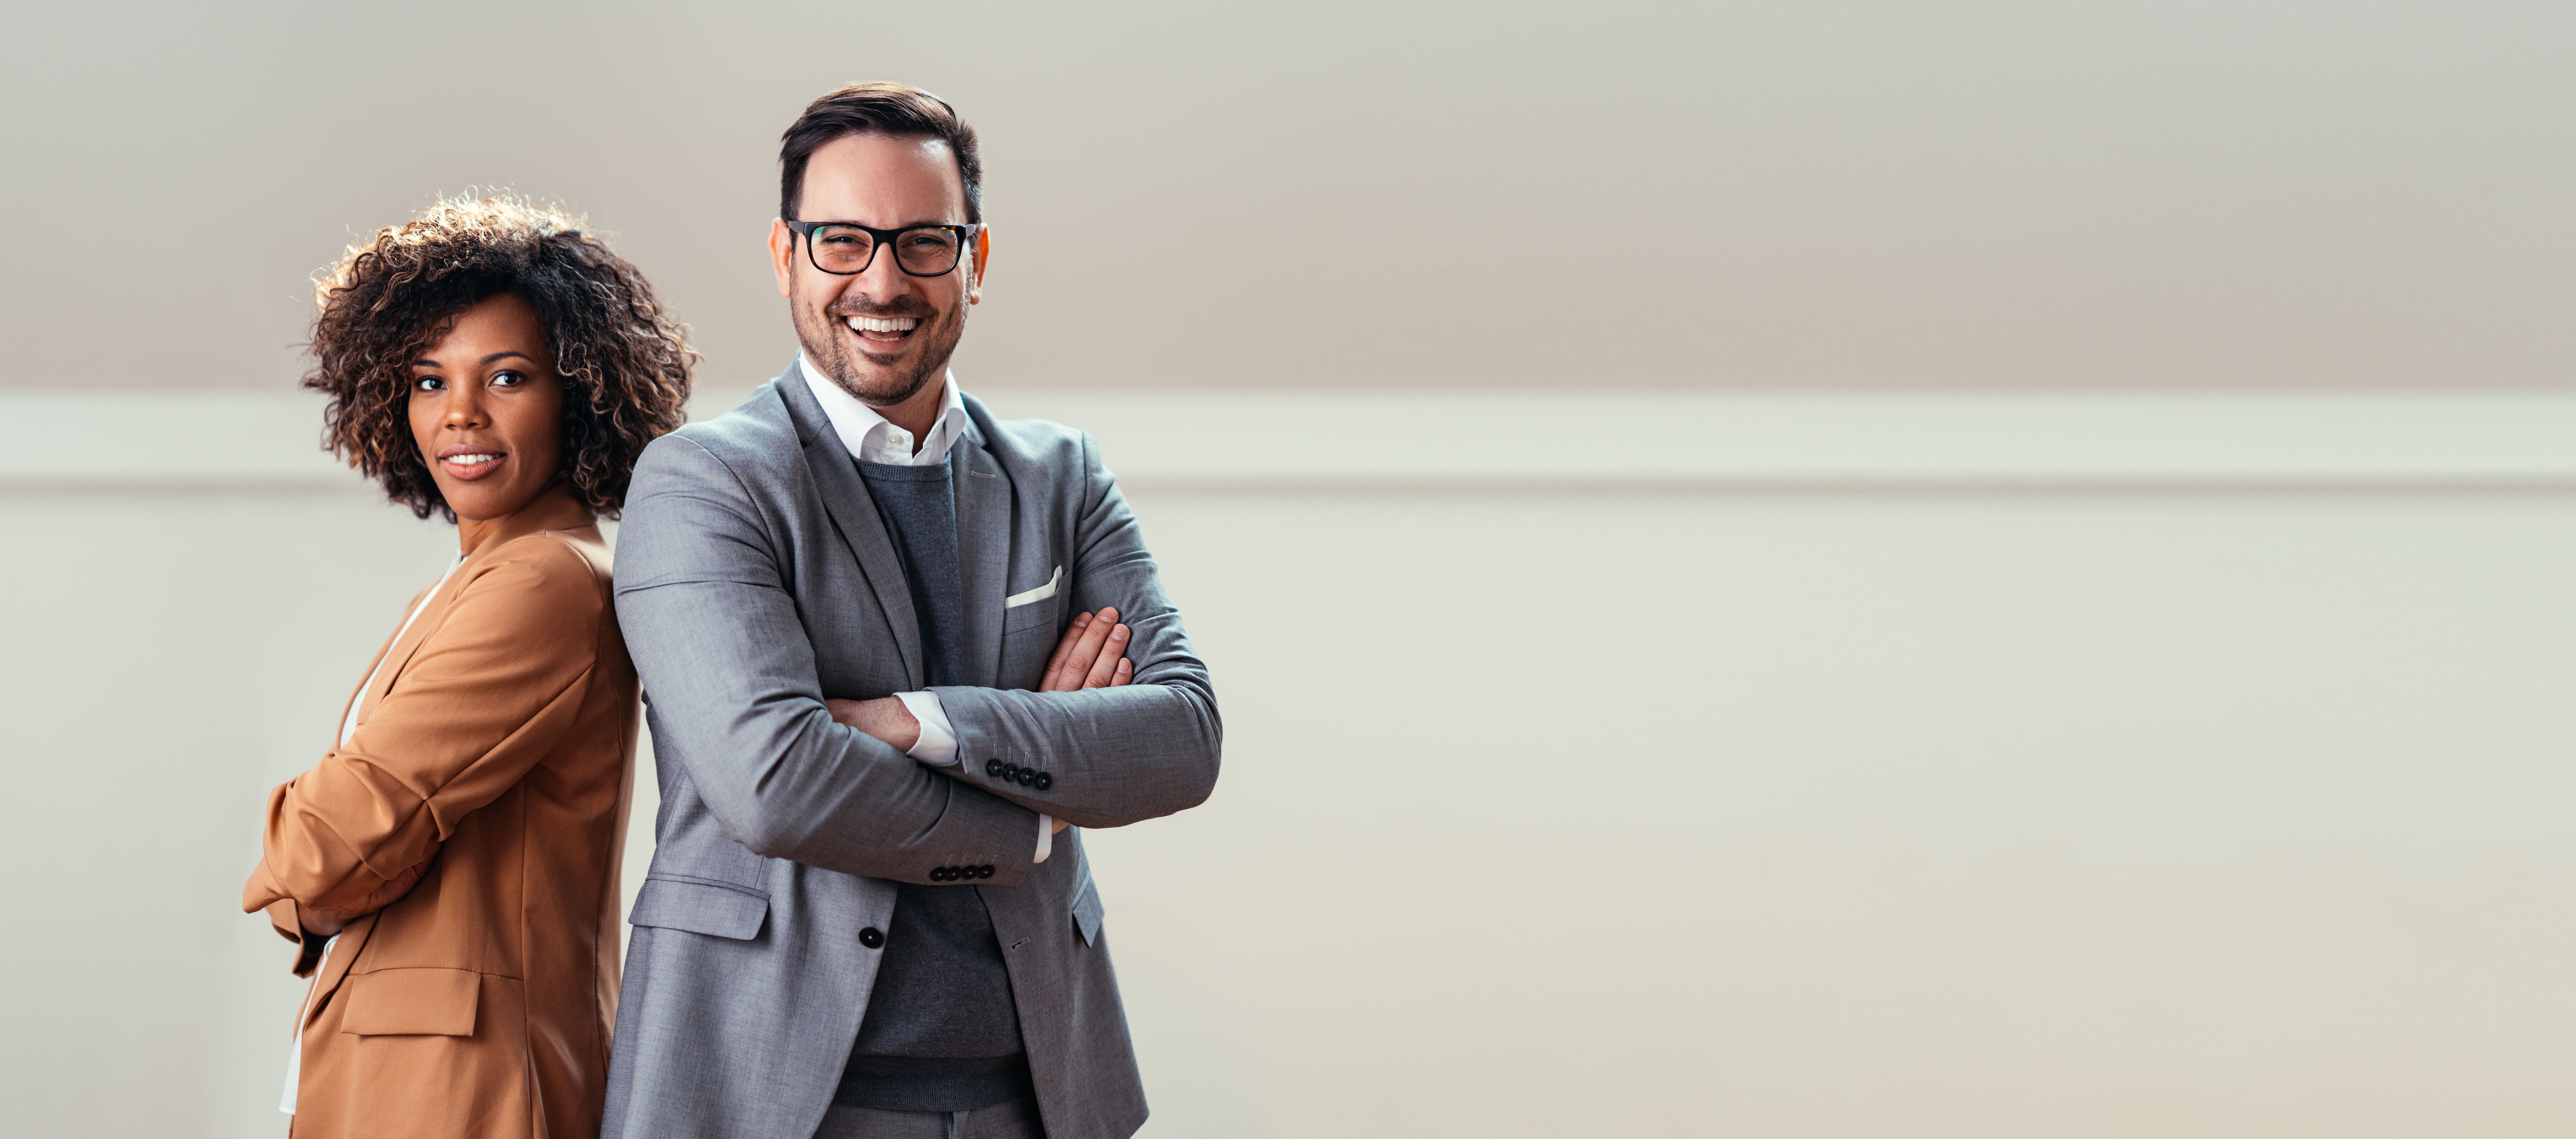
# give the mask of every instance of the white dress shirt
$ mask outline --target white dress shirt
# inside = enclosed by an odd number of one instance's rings
[[[944,460],[969,422],[953,372],[943,375],[945,397],[941,411],[928,433],[916,442],[912,433],[890,422],[821,374],[799,353],[799,371],[847,452],[860,461],[901,466],[934,466]],[[954,727],[936,693],[920,691],[895,694],[919,724],[919,738],[907,754],[927,766],[946,766],[956,762],[957,740]],[[1052,816],[1040,815],[1036,862],[1044,862],[1051,854]]]

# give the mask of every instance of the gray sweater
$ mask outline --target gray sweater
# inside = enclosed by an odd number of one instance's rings
[[[1030,1094],[1029,1078],[1005,961],[978,886],[901,884],[872,995],[835,1099],[844,1104],[894,1110],[956,1111],[993,1107]],[[952,469],[945,460],[934,467],[856,463],[897,551],[918,623],[928,685],[960,685],[965,623]]]

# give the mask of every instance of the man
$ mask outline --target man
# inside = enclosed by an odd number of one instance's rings
[[[655,441],[637,466],[619,539],[616,608],[645,689],[663,799],[652,866],[636,903],[602,1133],[611,1139],[693,1136],[1122,1137],[1147,1115],[1078,828],[1132,824],[1204,802],[1217,777],[1221,728],[1212,693],[1126,505],[1086,435],[1047,422],[998,420],[947,371],[989,258],[975,135],[943,100],[899,84],[867,82],[816,99],[783,137],[781,215],[770,231],[770,257],[803,349],[796,364],[734,411]]]

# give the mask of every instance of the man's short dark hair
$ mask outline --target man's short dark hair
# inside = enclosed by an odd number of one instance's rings
[[[967,223],[981,223],[981,170],[976,133],[947,102],[930,93],[901,83],[877,81],[848,84],[814,100],[782,136],[780,218],[795,220],[838,220],[799,218],[797,214],[805,172],[812,153],[829,142],[848,135],[927,136],[943,140],[956,158],[964,191]]]

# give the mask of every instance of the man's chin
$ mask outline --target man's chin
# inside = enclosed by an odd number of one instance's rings
[[[870,405],[889,406],[910,398],[935,379],[935,374],[922,372],[911,366],[910,353],[883,355],[872,353],[857,353],[864,363],[861,368],[851,369],[855,375],[833,377],[838,384],[857,398]]]

